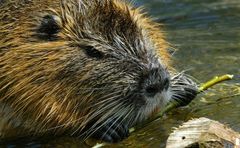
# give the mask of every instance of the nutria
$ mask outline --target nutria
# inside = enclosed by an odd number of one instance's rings
[[[0,109],[2,126],[0,133],[2,138],[7,137],[6,127],[12,127],[33,135],[61,134],[82,137],[91,137],[110,142],[117,142],[127,137],[129,128],[147,119],[162,108],[170,99],[183,99],[187,96],[194,99],[195,94],[190,91],[196,85],[188,77],[175,71],[170,61],[169,44],[165,40],[159,24],[153,22],[141,9],[132,7],[129,3],[119,0],[35,0],[10,0],[1,2],[0,11]],[[24,133],[19,131],[19,135]]]

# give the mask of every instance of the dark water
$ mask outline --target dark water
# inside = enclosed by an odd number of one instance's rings
[[[163,118],[152,123],[146,127],[133,133],[128,139],[118,144],[103,146],[106,147],[164,147],[167,137],[172,132],[173,127],[177,127],[184,122],[195,117],[207,117],[225,123],[235,130],[240,132],[240,0],[152,0],[136,0],[136,6],[144,5],[147,11],[159,22],[163,24],[169,42],[178,50],[174,55],[174,62],[179,71],[187,70],[187,73],[193,76],[201,82],[208,80],[214,76],[228,73],[236,75],[234,80],[220,84],[200,95],[187,107],[179,109],[173,111]],[[60,147],[85,147],[79,140],[70,138],[64,138],[51,141],[45,145],[28,144],[28,146],[36,145],[35,147],[45,146],[46,147],[54,147],[57,145]]]

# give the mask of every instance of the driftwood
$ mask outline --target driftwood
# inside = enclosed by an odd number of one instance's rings
[[[168,138],[166,148],[219,148],[240,148],[240,134],[227,127],[227,126],[215,121],[205,118],[197,118],[199,119],[194,119],[189,121],[185,123],[174,131]]]

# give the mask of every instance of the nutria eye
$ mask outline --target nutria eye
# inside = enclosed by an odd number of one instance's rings
[[[54,38],[56,34],[60,31],[60,27],[58,25],[56,21],[56,18],[53,16],[51,15],[47,15],[43,17],[41,21],[41,23],[37,29],[37,32],[39,36],[47,39],[51,39],[53,36]]]
[[[91,46],[83,46],[85,47],[81,47],[85,50],[86,55],[92,58],[102,59],[104,56],[104,54],[100,51]]]

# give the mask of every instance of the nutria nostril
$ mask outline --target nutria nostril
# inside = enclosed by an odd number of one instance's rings
[[[170,82],[169,78],[165,78],[163,82],[163,88],[167,90],[169,88],[170,84]]]
[[[160,93],[162,91],[161,86],[161,84],[159,83],[157,84],[152,84],[146,87],[145,92],[146,96],[150,97],[154,97],[157,93]]]

